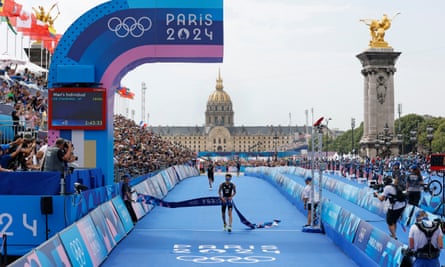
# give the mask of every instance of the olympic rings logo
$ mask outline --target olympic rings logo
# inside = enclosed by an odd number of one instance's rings
[[[177,259],[178,260],[196,263],[212,264],[217,263],[223,263],[228,262],[226,263],[247,264],[253,264],[263,262],[271,262],[276,260],[276,258],[268,256],[248,256],[244,257],[234,256],[215,256],[211,257],[201,256],[178,256]]]
[[[69,243],[70,248],[74,255],[76,260],[80,267],[81,266],[85,266],[86,264],[86,259],[85,254],[78,238],[75,239]]]
[[[108,29],[116,34],[117,37],[121,38],[125,38],[129,35],[135,38],[142,37],[143,34],[151,29],[152,25],[152,21],[149,17],[143,16],[138,19],[131,17],[127,17],[123,19],[117,17],[113,17],[108,20]]]

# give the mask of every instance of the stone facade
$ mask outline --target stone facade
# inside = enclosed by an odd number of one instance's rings
[[[357,56],[363,65],[362,74],[364,77],[364,130],[362,138],[360,142],[361,155],[373,157],[377,155],[378,151],[382,152],[386,149],[385,154],[397,152],[398,142],[395,137],[394,124],[395,111],[394,98],[394,75],[396,71],[395,63],[401,53],[399,52],[394,52],[392,48],[371,48]]]
[[[234,126],[234,112],[230,96],[223,90],[223,81],[219,73],[216,83],[216,90],[210,94],[207,102],[205,114],[205,126],[188,126],[184,127],[168,126],[150,127],[153,132],[160,135],[163,139],[179,145],[185,146],[193,151],[200,152],[256,152],[265,151],[276,152],[285,151],[294,148],[299,147],[304,144],[304,136],[305,128],[296,126]]]

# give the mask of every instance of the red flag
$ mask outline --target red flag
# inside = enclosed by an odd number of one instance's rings
[[[23,27],[21,27],[17,26],[17,29],[25,35],[30,37],[33,40],[41,40],[47,37],[51,37],[51,35],[48,29],[48,25],[45,23],[39,20],[37,20],[34,14],[31,14],[31,19],[30,28],[26,27],[27,25]]]
[[[12,17],[16,17],[20,15],[23,6],[17,3],[13,0],[4,0],[3,5],[3,10],[0,14],[0,16]]]
[[[41,41],[43,41],[43,45],[52,55],[54,52],[55,48],[56,48],[58,43],[62,36],[62,34],[56,34],[56,36],[54,37],[46,38]]]
[[[126,87],[121,87],[117,89],[117,92],[121,97],[129,99],[134,99],[134,93],[129,91],[131,90]]]

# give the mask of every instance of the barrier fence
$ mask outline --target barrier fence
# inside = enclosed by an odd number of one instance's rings
[[[99,266],[118,243],[133,229],[134,225],[120,194],[120,185],[111,187],[103,187],[76,194],[74,198],[65,199],[64,202],[77,207],[77,211],[85,212],[82,217],[55,234],[49,240],[43,241],[37,246],[9,265],[14,267],[23,266],[43,266],[47,267],[56,266]],[[169,168],[145,179],[132,179],[137,182],[131,188],[139,193],[162,198],[179,182],[188,177],[200,175],[195,168],[181,165]],[[142,202],[131,203],[139,220],[152,210],[152,206]],[[109,196],[107,200],[96,203],[98,195],[91,197],[90,192],[99,190]],[[63,206],[54,209],[64,209]],[[135,199],[138,194],[134,193]],[[109,191],[114,190],[113,194]]]
[[[326,198],[321,199],[321,218],[323,226],[328,236],[338,245],[343,249],[348,256],[361,266],[378,266],[399,267],[403,257],[402,253],[402,249],[408,246],[399,241],[389,237],[387,233],[375,227],[367,221],[361,219],[358,214],[354,214],[350,211],[340,206]],[[289,174],[294,175],[303,179],[312,175],[310,170],[294,167],[280,167],[274,168],[258,167],[246,169],[246,175],[253,176],[264,179],[275,185],[282,193],[304,213],[306,212],[303,207],[302,200],[303,185],[298,183],[286,175]],[[373,195],[374,190],[368,187],[353,186],[344,180],[329,178],[322,181],[322,187],[327,190],[336,194],[342,198],[383,217],[385,214],[384,204],[378,200]],[[412,206],[408,205],[402,216],[402,221],[405,222],[408,218]],[[427,212],[430,219],[440,218],[440,216],[432,214]],[[312,180],[316,182],[317,178]]]

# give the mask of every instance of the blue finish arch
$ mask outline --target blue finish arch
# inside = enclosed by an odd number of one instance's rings
[[[49,135],[50,144],[58,137],[71,139],[78,150],[81,167],[100,167],[104,172],[107,184],[112,184],[114,171],[113,164],[113,107],[115,91],[119,88],[121,79],[130,71],[142,64],[157,62],[198,62],[202,63],[223,62],[223,0],[114,0],[102,4],[90,10],[84,14],[72,24],[63,36],[58,45],[52,58],[48,79],[48,88],[80,86],[94,87],[99,86],[107,89],[107,121],[105,130],[64,130],[60,131],[50,130]],[[93,150],[95,160],[84,161]]]

